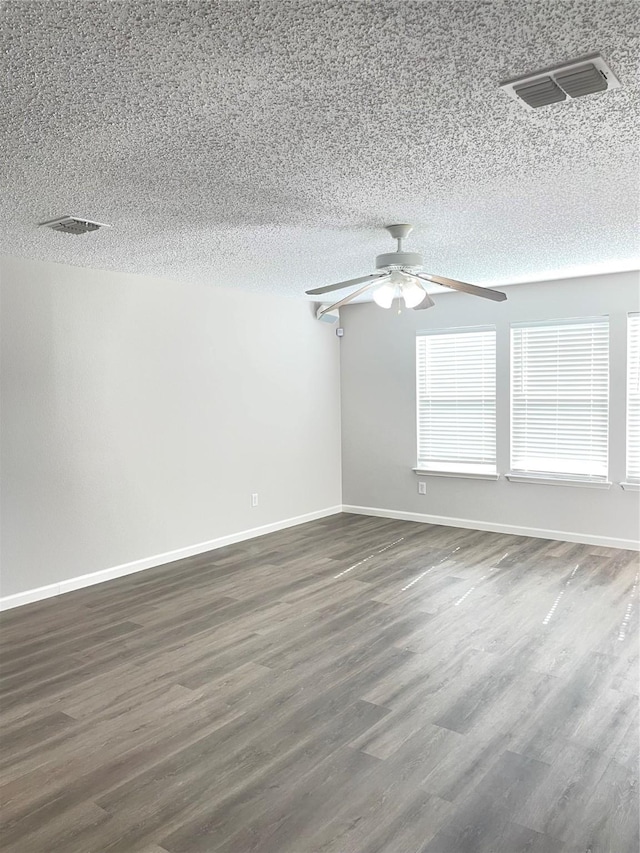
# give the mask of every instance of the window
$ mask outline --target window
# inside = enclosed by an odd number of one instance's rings
[[[608,362],[609,338],[608,317],[527,324],[518,324],[512,327],[511,401],[511,465],[514,472],[544,475],[566,479],[605,481],[608,473],[608,419],[609,375]]]
[[[485,327],[418,333],[416,354],[417,404],[418,470],[484,475],[496,474],[496,329]]]
[[[627,366],[627,479],[633,481],[640,481],[640,313],[628,314]]]

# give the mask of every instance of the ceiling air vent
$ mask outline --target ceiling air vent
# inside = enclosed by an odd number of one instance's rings
[[[96,222],[79,217],[66,215],[51,220],[39,223],[39,226],[50,228],[54,230],[71,234],[82,234],[97,230],[102,227],[112,227],[104,223]]]
[[[558,86],[554,82],[550,76],[540,78],[535,82],[519,86],[514,89],[516,95],[531,107],[536,108],[548,104],[565,100],[567,96],[563,90]]]
[[[551,68],[543,69],[537,72],[502,82],[500,86],[511,98],[524,104],[527,108],[534,109],[550,104],[620,87],[620,83],[600,54],[595,53]]]
[[[584,95],[606,90],[608,87],[607,79],[601,71],[596,68],[593,64],[590,63],[573,71],[566,72],[556,75],[556,81],[569,96],[573,98],[579,97]]]

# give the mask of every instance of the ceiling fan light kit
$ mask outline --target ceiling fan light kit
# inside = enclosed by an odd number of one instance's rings
[[[364,285],[332,305],[321,305],[317,313],[318,319],[352,301],[360,295],[372,289],[373,300],[381,307],[387,309],[392,306],[394,299],[402,298],[407,308],[422,310],[432,307],[435,303],[426,290],[424,282],[434,283],[455,290],[498,301],[504,301],[507,297],[503,292],[436,275],[421,272],[423,265],[423,258],[419,253],[403,251],[403,243],[412,230],[412,226],[407,223],[385,226],[391,237],[397,241],[397,248],[395,252],[384,253],[376,256],[376,273],[319,288],[306,291],[307,295],[318,295],[360,284]]]
[[[419,306],[424,309],[433,306],[435,303],[429,296],[423,285],[417,279],[413,278],[408,283],[402,286],[402,296],[407,308],[416,308]]]
[[[407,308],[415,308],[427,298],[427,293],[419,279],[415,276],[398,270],[393,270],[386,281],[375,289],[372,294],[374,300],[380,307],[390,308],[395,298],[402,298]],[[435,304],[430,300],[431,305]],[[422,307],[431,307],[426,305]]]

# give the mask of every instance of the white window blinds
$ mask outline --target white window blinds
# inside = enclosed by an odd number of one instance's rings
[[[640,480],[640,313],[628,314],[627,382],[627,480]]]
[[[609,333],[608,317],[518,325],[512,327],[511,404],[511,465],[514,472],[527,472],[580,479],[606,480],[608,470]]]
[[[418,333],[416,350],[418,469],[457,473],[491,474],[496,472],[496,334],[494,328],[472,328],[468,329]]]

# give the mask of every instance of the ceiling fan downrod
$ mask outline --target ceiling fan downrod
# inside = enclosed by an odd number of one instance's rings
[[[413,229],[413,226],[409,224],[394,224],[396,225],[385,226],[391,237],[397,241],[397,250],[394,252],[381,254],[376,257],[376,268],[380,270],[403,270],[416,271],[422,269],[423,265],[423,258],[419,253],[403,251],[403,242]]]

